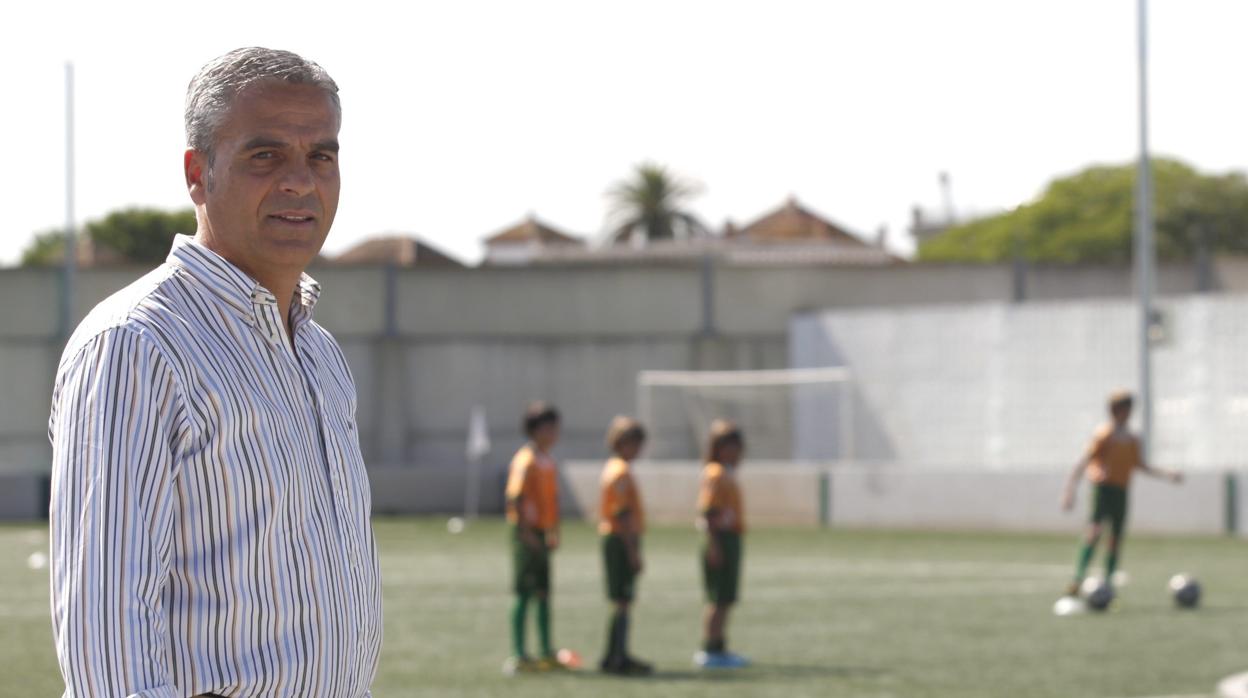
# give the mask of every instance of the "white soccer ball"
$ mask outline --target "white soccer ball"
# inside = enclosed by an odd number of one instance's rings
[[[447,522],[447,529],[449,533],[454,534],[462,533],[465,527],[465,521],[460,517],[451,517]]]
[[[1201,586],[1197,580],[1185,574],[1173,575],[1169,582],[1169,589],[1177,606],[1189,609],[1194,608],[1199,605],[1201,594]]]
[[[1107,584],[1102,584],[1086,596],[1086,604],[1091,610],[1098,611],[1103,611],[1107,609],[1114,599],[1115,595],[1113,588]]]
[[[1068,596],[1064,596],[1056,601],[1053,608],[1054,615],[1061,617],[1076,615],[1084,613],[1088,610],[1082,600],[1078,598]]]
[[[27,567],[33,570],[39,570],[43,569],[47,566],[48,560],[47,555],[42,552],[35,552],[30,555],[27,560]]]
[[[1099,589],[1105,585],[1104,581],[1100,578],[1096,577],[1087,577],[1082,581],[1080,588],[1080,595],[1085,598],[1089,597]]]

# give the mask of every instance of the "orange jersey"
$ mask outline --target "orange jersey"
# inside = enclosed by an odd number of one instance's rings
[[[508,521],[513,524],[522,524],[528,527],[548,531],[557,527],[559,521],[558,498],[558,483],[556,465],[550,455],[539,451],[530,444],[525,444],[512,459],[506,490],[507,514]]]
[[[644,514],[639,492],[629,462],[617,457],[612,457],[605,464],[601,479],[601,491],[599,533],[604,534],[621,534],[625,533],[640,534],[644,531]],[[630,516],[630,525],[626,531],[617,518],[624,512],[628,512]]]
[[[1116,433],[1111,425],[1107,424],[1098,429],[1088,449],[1089,464],[1087,478],[1095,484],[1108,484],[1126,488],[1129,484],[1134,470],[1142,464],[1139,440],[1127,432]]]
[[[698,501],[699,513],[704,514],[710,511],[715,511],[719,529],[742,534],[745,529],[741,492],[734,471],[716,462],[710,462],[704,467]]]

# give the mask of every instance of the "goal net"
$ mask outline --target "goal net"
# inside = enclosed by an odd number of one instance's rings
[[[637,380],[637,412],[648,432],[646,458],[650,460],[691,460],[700,458],[710,421],[717,418],[731,419],[742,427],[751,460],[831,462],[848,462],[854,458],[854,395],[851,374],[845,367],[744,371],[641,371]]]

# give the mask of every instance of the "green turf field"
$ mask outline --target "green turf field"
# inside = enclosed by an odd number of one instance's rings
[[[698,539],[691,529],[659,529],[646,538],[647,564],[634,630],[635,653],[656,662],[660,673],[652,679],[613,679],[592,674],[504,678],[498,670],[507,651],[506,619],[508,567],[503,526],[493,521],[478,523],[459,536],[448,535],[442,520],[384,519],[377,522],[385,584],[386,640],[375,696],[644,696],[651,698],[672,696],[1027,697],[1201,696],[1211,694],[1220,677],[1248,669],[1248,551],[1244,542],[1227,539],[1131,538],[1123,557],[1132,578],[1116,610],[1105,615],[1056,618],[1050,611],[1075,553],[1075,537],[780,530],[756,530],[747,537],[744,601],[730,627],[731,646],[755,659],[756,667],[735,673],[706,675],[691,669],[690,658],[698,643],[699,595],[694,553]],[[0,526],[0,641],[0,696],[53,696],[61,692],[50,639],[46,572],[28,569],[26,558],[46,546],[43,527]],[[603,643],[605,616],[595,536],[587,526],[570,527],[555,566],[555,631],[558,642],[595,660]],[[1164,588],[1168,575],[1180,571],[1197,573],[1206,588],[1206,604],[1197,612],[1173,611]]]

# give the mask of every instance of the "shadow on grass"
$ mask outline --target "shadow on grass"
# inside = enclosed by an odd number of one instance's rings
[[[878,677],[888,673],[880,669],[863,667],[849,667],[762,663],[757,663],[742,669],[678,670],[659,668],[651,675],[630,677],[604,674],[596,671],[581,671],[570,675],[584,680],[632,682],[639,683],[662,682],[704,682],[708,683],[729,682],[770,682],[790,680],[806,680],[814,678],[839,679]]]
[[[1193,609],[1186,609],[1163,605],[1141,606],[1127,605],[1112,607],[1108,613],[1091,613],[1085,614],[1091,617],[1122,617],[1126,618],[1156,616],[1198,617],[1204,615],[1216,615],[1222,618],[1229,616],[1248,615],[1248,604],[1217,603],[1213,604],[1205,604]]]

